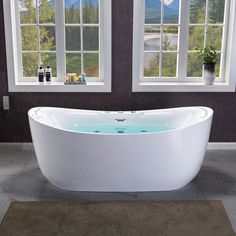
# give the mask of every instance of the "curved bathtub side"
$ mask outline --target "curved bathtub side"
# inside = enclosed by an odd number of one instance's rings
[[[203,122],[188,128],[177,131],[151,134],[135,135],[113,135],[83,134],[65,131],[46,126],[29,117],[31,131],[34,145],[39,165],[43,173],[48,180],[58,187],[68,190],[79,191],[164,191],[177,189],[182,187],[191,181],[197,174],[202,164],[208,142],[211,123],[211,118]]]
[[[179,146],[181,147],[179,151],[178,160],[176,160],[176,165],[179,168],[173,167],[175,174],[179,180],[179,186],[176,185],[174,188],[175,189],[181,188],[193,180],[198,174],[203,163],[209,139],[212,122],[212,116],[205,121],[180,131]],[[175,157],[177,156],[172,156]]]

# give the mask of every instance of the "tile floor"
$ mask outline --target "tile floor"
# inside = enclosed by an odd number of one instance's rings
[[[12,200],[25,201],[47,200],[60,201],[64,200],[69,201],[90,201],[135,200],[194,200],[203,199],[208,200],[212,199],[217,200],[222,200],[231,222],[236,233],[236,150],[209,150],[207,151],[204,163],[197,177],[189,184],[180,190],[168,192],[145,192],[123,193],[108,193],[86,192],[70,192],[61,190],[55,187],[44,178],[38,166],[32,145],[28,144],[0,144],[0,222],[7,210],[9,205]]]

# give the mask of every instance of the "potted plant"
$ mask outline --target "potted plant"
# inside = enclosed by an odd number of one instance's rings
[[[209,46],[202,49],[201,50],[198,46],[197,48],[199,57],[204,67],[204,81],[206,85],[211,85],[214,83],[215,79],[215,66],[219,59],[219,55],[216,51],[216,50],[213,46]]]

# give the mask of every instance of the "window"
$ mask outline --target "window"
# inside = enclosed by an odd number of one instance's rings
[[[192,0],[188,1],[182,0],[142,0],[138,1],[134,1],[134,21],[133,44],[133,92],[152,91],[200,91],[235,91],[234,71],[229,60],[235,52],[232,41],[236,39],[233,33],[233,26],[235,23],[235,1],[225,0]],[[216,83],[212,86],[206,86],[202,84],[203,68],[198,58],[196,46],[203,48],[210,45],[214,46],[219,54],[219,62],[216,66]]]
[[[104,0],[4,0],[4,12],[6,35],[8,70],[9,90],[12,91],[68,92],[109,92],[111,89],[111,3]],[[73,85],[64,85],[65,78],[67,73],[74,73],[81,74],[82,72],[86,73],[88,84],[83,86]],[[51,83],[38,83],[37,74],[38,65],[42,65],[45,69],[48,65],[52,68],[53,76]]]

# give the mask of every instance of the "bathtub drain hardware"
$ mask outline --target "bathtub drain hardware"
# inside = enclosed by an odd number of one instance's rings
[[[122,131],[126,130],[126,128],[120,127],[114,129],[119,130],[124,130]]]
[[[116,132],[118,133],[124,133],[124,131],[120,130],[118,131]]]
[[[118,122],[122,122],[126,121],[126,119],[114,119]]]

